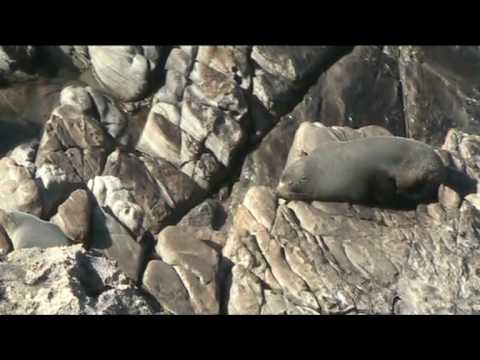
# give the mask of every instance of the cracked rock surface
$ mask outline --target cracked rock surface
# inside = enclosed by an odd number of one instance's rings
[[[480,178],[480,157],[478,73],[480,54],[477,46],[96,46],[80,45],[72,46],[0,46],[0,314],[478,314],[480,288],[479,235],[480,201],[477,183]],[[433,145],[450,173],[447,182],[439,187],[437,201],[403,211],[339,203],[288,201],[278,198],[275,189],[285,167],[323,143],[373,136],[405,136]]]
[[[46,249],[37,248],[17,250],[7,256],[6,261],[0,262],[0,313],[5,314],[69,315],[76,314],[153,314],[158,311],[148,298],[141,294],[135,286],[115,265],[115,263],[104,258],[90,256],[79,244],[69,247],[57,247]]]

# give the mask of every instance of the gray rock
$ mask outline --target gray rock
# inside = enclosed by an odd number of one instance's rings
[[[89,46],[89,52],[92,64],[101,83],[117,98],[124,101],[133,101],[140,100],[147,94],[150,89],[153,74],[162,56],[162,48],[154,46]]]
[[[2,298],[0,305],[0,314],[72,315],[89,314],[155,314],[157,310],[135,287],[115,265],[113,261],[93,256],[85,251],[80,244],[69,247],[60,247],[45,249],[36,248],[17,250],[8,255],[6,261],[0,263],[0,291]]]
[[[27,213],[16,211],[10,211],[0,210],[0,224],[4,229],[8,235],[15,250],[25,248],[38,247],[42,248],[58,246],[68,245],[69,241],[60,229],[60,228],[55,225],[40,219]]]
[[[130,278],[135,281],[139,281],[140,277],[145,265],[146,257],[146,244],[137,242],[128,231],[113,217],[98,207],[94,207],[92,214],[92,229],[90,247],[93,250],[111,259],[116,261],[120,269]]]
[[[475,133],[479,132],[479,124],[477,120],[479,112],[478,102],[480,95],[477,90],[480,78],[475,75],[478,71],[480,52],[477,46],[401,46],[399,61],[402,88],[404,96],[405,116],[407,124],[407,136],[438,146],[442,144],[446,134],[450,128],[457,128],[466,132]]]
[[[254,46],[252,52],[252,58],[258,65],[260,69],[256,71],[253,83],[253,94],[263,105],[266,109],[276,117],[280,117],[289,111],[294,106],[299,93],[303,96],[302,92],[308,91],[308,84],[312,82],[334,62],[350,51],[351,47],[321,46]]]
[[[218,254],[203,241],[209,238],[195,236],[195,231],[189,228],[169,226],[162,231],[158,236],[156,251],[165,263],[174,267],[182,281],[189,294],[193,308],[196,314],[219,314],[219,289],[217,279],[217,274],[219,258]]]
[[[343,57],[322,74],[318,82],[318,92],[312,101],[318,103],[318,112],[312,120],[320,122],[328,126],[349,126],[356,129],[370,125],[376,125],[384,127],[396,136],[406,136],[405,122],[403,113],[402,90],[398,68],[398,61],[394,58],[385,54],[380,46],[357,46],[351,53]]]

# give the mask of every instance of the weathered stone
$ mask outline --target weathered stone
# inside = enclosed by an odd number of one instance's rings
[[[34,215],[39,217],[42,213],[42,205],[40,192],[37,185],[30,172],[22,166],[17,164],[14,160],[8,157],[0,159],[0,172],[1,176],[0,181],[0,207],[4,209],[12,209],[33,214]]]
[[[138,204],[136,204],[131,194],[118,178],[111,176],[101,176],[91,179],[88,183],[88,187],[95,197],[97,202],[102,208],[107,209],[115,216],[117,220],[134,234],[141,237],[144,216],[145,212]]]
[[[2,296],[0,303],[0,314],[22,314],[52,315],[67,314],[155,314],[157,310],[116,267],[113,261],[102,258],[92,256],[83,249],[81,244],[69,247],[60,247],[45,249],[36,248],[17,250],[8,255],[6,262],[0,262],[0,292]]]
[[[401,46],[399,61],[402,87],[404,95],[405,116],[407,124],[407,136],[435,145],[441,145],[449,129],[455,128],[472,133],[478,133],[480,124],[474,119],[478,118],[479,111],[478,102],[480,95],[477,90],[479,82],[479,77],[471,74],[477,74],[480,55],[477,46]]]
[[[344,55],[351,51],[351,47],[322,46],[254,46],[252,52],[252,58],[263,70],[256,72],[253,82],[253,94],[265,107],[269,111],[276,116],[282,116],[295,104],[294,100],[298,97],[298,93],[312,82],[333,63]]]
[[[152,78],[159,63],[162,57],[162,48],[155,46],[89,46],[89,52],[92,64],[99,79],[106,88],[115,96],[124,101],[133,101],[142,99],[147,94],[150,89]]]
[[[145,213],[143,224],[143,228],[150,231],[155,234],[159,232],[170,220],[173,213],[167,199],[164,198],[156,180],[148,170],[144,163],[133,154],[128,154],[119,150],[117,150],[108,157],[103,174],[105,176],[112,176],[118,178],[124,188],[128,190],[133,197],[134,202],[142,208]]]
[[[245,196],[244,201],[244,206],[248,209],[255,219],[267,229],[269,230],[272,228],[276,213],[276,196],[273,190],[267,187],[252,187]]]
[[[223,225],[227,216],[227,215],[222,205],[218,200],[208,199],[203,202],[192,209],[182,218],[178,225],[182,226],[203,227],[208,227],[212,229],[216,230],[220,229]]]
[[[396,136],[406,136],[406,131],[403,113],[402,94],[397,60],[383,52],[381,46],[357,46],[351,53],[345,56],[329,68],[319,79],[319,93],[313,101],[321,101],[320,112],[313,120],[328,126],[349,126],[356,129],[367,125],[378,125],[387,129]]]
[[[147,266],[143,278],[143,285],[148,292],[152,294],[155,298],[162,306],[166,310],[174,314],[193,314],[193,310],[189,300],[188,294],[180,278],[173,267],[159,260],[151,260]]]
[[[181,161],[181,131],[179,127],[180,119],[180,113],[177,106],[163,102],[157,102],[152,108],[149,114],[142,132],[135,146],[139,150],[155,157],[160,157],[165,159],[175,165],[180,165]]]
[[[232,277],[232,283],[229,294],[228,310],[228,314],[235,315],[242,315],[247,314],[252,315],[256,315],[260,314],[261,308],[263,301],[263,297],[261,281],[255,276],[240,265],[235,265],[231,271]]]
[[[44,164],[36,171],[36,179],[40,190],[43,207],[43,218],[50,218],[56,211],[57,207],[66,200],[71,192],[83,186],[82,179],[73,171],[67,167],[67,171],[58,166],[51,164]]]
[[[90,247],[94,250],[117,262],[119,267],[127,276],[135,281],[139,281],[145,264],[146,243],[138,243],[121,224],[110,215],[98,207],[94,207],[92,215],[92,229]]]
[[[169,226],[162,231],[158,236],[156,251],[165,263],[174,266],[189,294],[194,311],[198,314],[215,314],[219,312],[219,305],[217,275],[218,264],[219,258],[217,253],[202,240],[210,240],[195,237],[195,233],[188,228]]]
[[[22,166],[27,169],[32,176],[34,176],[36,168],[35,163],[34,165],[36,153],[39,144],[37,140],[33,140],[26,143],[21,144],[17,146],[10,152],[9,151],[8,157],[14,160],[18,165]]]
[[[57,214],[50,220],[53,224],[57,225],[70,240],[75,243],[87,243],[89,235],[90,229],[91,205],[87,192],[84,190],[76,190],[70,194],[69,198],[62,204],[58,208]]]

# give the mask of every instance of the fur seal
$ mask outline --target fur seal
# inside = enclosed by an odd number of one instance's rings
[[[376,136],[346,141],[325,143],[315,149],[309,154],[293,163],[284,170],[277,188],[277,192],[280,197],[290,200],[295,200],[335,202],[346,202],[356,204],[375,204],[388,205],[409,204],[432,200],[437,193],[438,186],[446,181],[447,175],[447,169],[433,148],[426,144],[415,140],[400,137],[384,136]]]
[[[49,222],[40,219],[30,214],[18,211],[8,211],[0,209],[0,223],[4,228],[10,239],[14,249],[37,247],[42,248],[69,245],[70,243],[59,227]]]

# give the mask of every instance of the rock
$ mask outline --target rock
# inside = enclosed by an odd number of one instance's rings
[[[173,267],[159,260],[151,260],[148,264],[143,277],[143,283],[146,290],[154,296],[164,309],[174,314],[193,314],[193,309],[190,303],[188,294],[180,278]]]
[[[33,63],[36,53],[36,47],[29,45],[22,46],[0,46],[0,82],[9,82],[26,80],[30,80],[32,77]]]
[[[148,154],[154,157],[160,157],[178,166],[181,164],[181,131],[179,127],[180,119],[180,111],[175,105],[163,102],[159,102],[154,104],[149,114],[142,132],[137,141],[135,147],[139,150]]]
[[[82,187],[82,181],[80,177],[68,168],[67,171],[53,164],[44,164],[36,171],[36,179],[39,186],[41,196],[43,205],[43,217],[48,218],[55,214],[58,206],[66,200],[71,192]]]
[[[87,243],[90,229],[91,204],[87,192],[84,190],[76,190],[70,194],[69,198],[62,204],[58,208],[57,214],[50,220],[53,224],[57,225],[70,240],[75,243]]]
[[[106,136],[97,120],[80,112],[76,108],[69,105],[62,105],[54,110],[49,120],[45,125],[45,129],[36,158],[36,165],[38,169],[36,175],[42,185],[41,189],[43,194],[45,217],[53,216],[58,205],[65,201],[68,196],[73,190],[83,187],[83,183],[102,173],[107,155],[111,150],[111,142]]]
[[[6,262],[0,262],[0,291],[2,298],[0,305],[0,314],[34,314],[38,315],[97,314],[155,314],[157,310],[116,267],[113,261],[93,256],[85,251],[80,244],[69,247],[60,247],[45,249],[36,248],[17,250],[8,255]]]
[[[7,254],[13,250],[13,247],[10,239],[7,233],[4,228],[0,224],[0,256],[3,256]]]
[[[333,63],[344,55],[351,51],[351,47],[323,46],[254,46],[252,50],[252,58],[260,68],[256,70],[253,82],[253,94],[268,111],[276,117],[286,114],[295,103],[299,93],[303,96],[302,92],[306,92],[310,83],[315,82],[319,75]]]
[[[244,206],[248,209],[255,219],[267,229],[269,230],[272,228],[276,213],[276,195],[273,190],[267,187],[252,187],[246,194],[244,200]]]
[[[140,277],[144,269],[146,257],[146,243],[140,243],[135,241],[126,228],[125,228],[113,217],[98,207],[94,207],[92,211],[92,227],[90,247],[93,250],[111,259],[116,261],[120,269],[131,279],[135,281],[140,281]]]
[[[225,221],[227,215],[222,205],[218,200],[208,199],[203,202],[192,209],[184,216],[178,224],[180,226],[203,227],[207,227],[216,230],[220,229],[223,225]]]
[[[101,176],[91,179],[88,183],[88,187],[93,194],[99,206],[107,210],[116,217],[117,220],[139,238],[143,233],[142,229],[145,211],[135,202],[133,197],[129,191],[121,182],[118,178],[111,176]]]
[[[240,265],[235,265],[232,270],[232,285],[229,293],[228,314],[234,315],[253,314],[259,315],[262,308],[262,303],[264,302],[263,293],[263,289],[261,281],[254,275]]]
[[[475,120],[479,113],[478,101],[480,96],[477,90],[480,77],[471,74],[477,74],[480,52],[476,46],[401,46],[399,60],[401,83],[404,96],[405,116],[407,123],[407,136],[438,146],[441,145],[449,129],[454,128],[472,133],[478,133],[480,124]]]
[[[233,217],[222,253],[226,263],[230,265],[228,270],[227,305],[228,312],[235,314],[373,313],[377,314],[404,313],[410,314],[457,313],[474,313],[478,311],[475,304],[479,283],[472,275],[476,268],[475,255],[478,250],[478,225],[480,219],[475,194],[469,194],[462,203],[456,189],[451,189],[452,195],[443,195],[442,203],[423,205],[408,211],[315,202],[311,204],[300,201],[285,202],[278,205],[273,195],[263,200],[273,186],[251,186],[239,206],[231,210]],[[289,155],[301,156],[301,151],[308,152],[322,141],[342,141],[361,136],[386,135],[380,127],[370,127],[356,131],[345,127],[328,128],[305,122],[298,130]],[[462,133],[450,134],[449,154],[464,160],[464,167],[455,170],[479,180],[476,159],[480,139]]]
[[[94,105],[93,101],[90,95],[84,87],[70,85],[66,87],[61,91],[60,96],[60,104],[73,107],[77,112],[82,113],[87,113],[92,114]]]
[[[31,175],[34,176],[36,170],[35,161],[36,153],[38,148],[39,142],[36,140],[32,140],[32,141],[18,145],[8,153],[8,157],[14,160],[17,164],[26,168]]]
[[[202,193],[193,181],[165,161],[143,157],[139,158],[133,155],[117,150],[110,155],[107,161],[103,175],[109,175],[119,178],[122,184],[131,194],[135,202],[144,210],[145,214],[143,227],[154,234],[158,233],[161,229],[186,212],[201,199]]]
[[[25,248],[38,247],[43,248],[68,245],[70,243],[58,226],[55,225],[40,219],[30,214],[18,211],[10,211],[0,210],[0,224],[4,229],[8,235],[15,250]]]
[[[117,98],[124,101],[133,101],[140,100],[146,96],[152,85],[155,71],[162,57],[162,48],[155,46],[89,46],[89,52],[92,64],[101,83]]]
[[[86,87],[85,90],[88,93],[92,100],[97,114],[98,114],[98,120],[113,139],[119,139],[123,134],[127,126],[128,120],[124,113],[120,109],[117,103],[111,98],[92,87]]]
[[[40,192],[37,185],[30,172],[24,167],[16,163],[12,158],[6,157],[0,159],[0,172],[1,176],[0,181],[0,207],[4,209],[12,209],[32,214],[39,217],[42,213],[42,204]]]
[[[194,231],[188,228],[169,226],[164,229],[158,236],[156,251],[165,263],[174,267],[181,279],[190,297],[193,308],[196,314],[219,314],[220,301],[218,297],[219,293],[219,285],[217,281],[217,273],[219,258],[218,254],[203,241],[208,240],[202,237],[195,237]]]
[[[406,136],[405,122],[403,114],[402,91],[397,60],[383,52],[381,46],[357,46],[351,53],[343,57],[328,69],[319,79],[319,93],[312,101],[321,101],[318,114],[313,120],[328,126],[349,126],[356,129],[364,126],[373,125],[382,126],[397,136]]]

